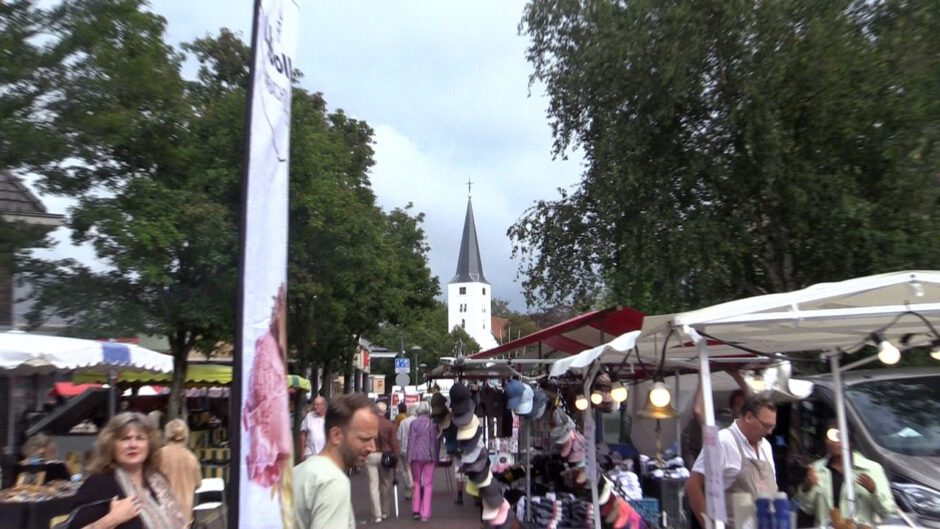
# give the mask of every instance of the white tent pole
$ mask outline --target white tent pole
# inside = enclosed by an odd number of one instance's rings
[[[707,341],[693,329],[690,327],[684,327],[683,332],[691,337],[695,341],[699,359],[699,366],[700,386],[702,391],[704,412],[704,423],[703,428],[716,426],[709,359],[709,355]],[[720,520],[712,520],[714,529],[724,529],[725,525],[724,521]],[[706,498],[708,495],[708,479],[705,480]],[[703,431],[703,438],[706,436]]]
[[[583,411],[583,421],[585,432],[585,436],[588,441],[586,449],[587,469],[587,477],[590,487],[593,510],[594,529],[601,529],[601,520],[597,484],[596,434],[594,415],[594,407],[589,402],[587,409]],[[582,390],[585,396],[590,396],[591,385],[602,364],[599,362],[595,362],[588,371],[584,379]]]
[[[839,365],[839,355],[833,353],[829,358],[833,378],[837,419],[841,440],[841,454],[843,465],[844,483],[849,484],[845,489],[848,506],[848,514],[847,518],[854,519],[856,511],[856,498],[851,453],[850,442],[845,409],[844,388],[842,380],[842,370]]]

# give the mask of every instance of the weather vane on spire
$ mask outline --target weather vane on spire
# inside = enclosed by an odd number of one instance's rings
[[[468,183],[467,181],[468,189],[468,198],[472,197],[471,196],[471,192],[472,182],[469,176],[468,177]]]

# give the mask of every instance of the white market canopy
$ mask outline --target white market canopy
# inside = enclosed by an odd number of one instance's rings
[[[907,338],[908,345],[926,345],[933,337],[930,327],[940,325],[940,271],[904,271],[870,276],[831,283],[822,283],[792,292],[751,297],[674,315],[667,325],[684,333],[692,329],[709,339],[709,356],[738,352],[744,348],[766,353],[788,353],[810,351],[836,352],[840,350],[852,353],[870,340],[871,333],[879,331],[896,344]],[[695,345],[687,341],[682,348],[694,353]]]
[[[111,369],[170,373],[173,369],[173,361],[170,355],[163,354],[132,344],[100,341],[25,333],[17,331],[0,333],[0,374],[26,374],[49,373],[56,371],[78,371],[94,369]]]

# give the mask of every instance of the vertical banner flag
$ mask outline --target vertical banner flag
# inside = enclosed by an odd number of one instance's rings
[[[286,343],[286,283],[288,228],[288,185],[292,76],[298,39],[299,3],[293,0],[256,0],[252,50],[251,85],[249,92],[246,150],[247,156],[243,188],[238,337],[236,347],[235,390],[233,394],[232,432],[238,434],[233,443],[236,466],[231,480],[238,509],[229,525],[241,529],[289,529],[293,527],[293,498],[291,472],[293,464],[293,442],[288,403]]]

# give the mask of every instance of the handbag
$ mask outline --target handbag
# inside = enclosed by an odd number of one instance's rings
[[[390,452],[383,452],[381,459],[381,465],[386,468],[394,468],[397,466],[398,460],[397,456]]]

